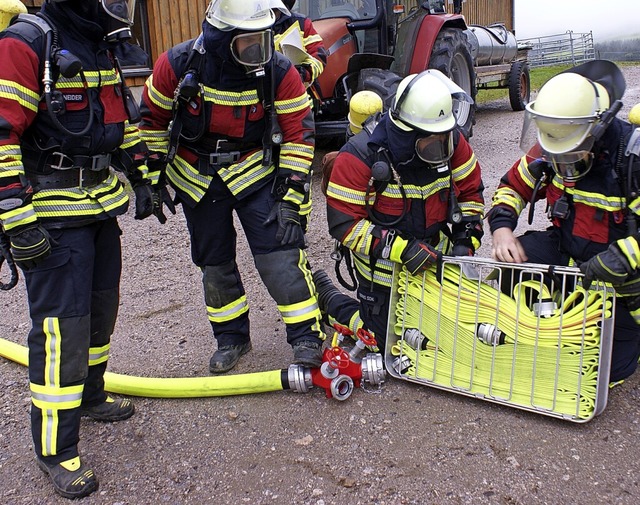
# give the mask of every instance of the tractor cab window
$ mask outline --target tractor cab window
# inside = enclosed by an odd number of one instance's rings
[[[298,0],[293,10],[299,12],[313,20],[333,18],[348,18],[353,21],[373,18],[376,13],[376,0]]]

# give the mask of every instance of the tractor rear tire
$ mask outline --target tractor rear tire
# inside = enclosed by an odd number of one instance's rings
[[[530,99],[530,79],[529,68],[526,62],[522,61],[514,61],[511,66],[509,77],[509,97],[511,106],[514,111],[523,111]]]
[[[475,123],[475,98],[477,93],[475,72],[469,44],[465,35],[461,29],[451,28],[443,28],[435,40],[428,67],[439,70],[450,78],[459,86],[473,99],[474,103],[454,100],[454,112],[457,118],[457,122],[463,134],[468,140],[472,135],[472,128]]]

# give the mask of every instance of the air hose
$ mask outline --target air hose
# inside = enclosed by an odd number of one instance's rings
[[[444,265],[441,282],[431,270],[419,277],[407,275],[405,270],[399,276],[399,291],[402,296],[396,307],[394,333],[402,338],[389,350],[396,358],[397,372],[406,377],[451,389],[507,403],[530,407],[585,419],[592,415],[596,402],[600,356],[600,335],[603,318],[610,317],[612,303],[603,290],[586,291],[578,285],[558,304],[559,308],[543,317],[535,314],[527,305],[531,291],[541,291],[535,299],[546,299],[551,297],[541,282],[527,281],[515,285],[512,297],[500,292],[488,284],[467,279],[460,274],[458,265],[448,263]],[[484,324],[496,329],[495,338],[482,340],[479,328]],[[417,330],[421,338],[406,338]]]

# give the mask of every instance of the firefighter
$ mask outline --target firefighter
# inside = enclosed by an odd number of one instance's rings
[[[101,421],[120,421],[134,415],[134,405],[127,399],[113,399],[105,394],[103,381],[119,303],[119,286],[121,270],[121,232],[116,218],[128,210],[128,195],[111,165],[127,170],[136,189],[136,218],[148,217],[153,211],[153,190],[136,129],[131,124],[138,112],[110,50],[129,36],[136,1],[48,0],[36,16],[23,14],[0,35],[0,79],[3,84],[0,106],[0,219],[16,264],[24,271],[32,327],[28,336],[32,434],[38,466],[49,476],[57,493],[70,499],[85,496],[98,489],[98,480],[92,469],[78,456],[80,417],[85,416]]]
[[[620,108],[625,85],[621,70],[614,64],[604,60],[595,60],[570,69],[553,77],[542,86],[536,100],[527,105],[520,144],[524,154],[502,178],[493,198],[488,218],[493,239],[492,254],[495,259],[511,263],[529,262],[554,265],[579,265],[586,276],[585,285],[594,279],[610,282],[617,288],[613,349],[609,380],[614,383],[623,380],[635,371],[640,353],[640,285],[637,268],[639,247],[636,221],[638,205],[637,194],[637,157],[628,155],[627,146],[633,129],[631,125],[615,116]],[[546,197],[547,214],[552,224],[545,230],[525,233],[517,238],[513,232],[524,207]]]
[[[334,160],[327,187],[327,218],[331,235],[350,250],[354,260],[357,285],[357,301],[343,294],[334,286],[326,273],[320,270],[313,273],[321,309],[331,323],[338,322],[356,332],[361,326],[375,334],[379,347],[383,347],[386,334],[394,264],[402,265],[410,274],[418,275],[438,262],[443,253],[473,255],[481,240],[484,203],[480,166],[472,149],[457,127],[452,97],[469,100],[462,89],[436,69],[405,77],[400,83],[390,111],[382,115],[371,132],[365,123],[363,130],[348,141]]]
[[[283,4],[288,8],[288,14],[278,9],[273,10],[276,16],[276,20],[273,26],[274,40],[277,49],[279,49],[279,43],[284,33],[291,29],[294,24],[299,33],[306,56],[304,61],[296,65],[298,71],[306,88],[310,88],[322,72],[327,62],[327,54],[321,37],[317,32],[314,27],[311,20],[299,13],[291,12],[297,0],[283,0]]]
[[[296,363],[312,367],[321,365],[322,333],[316,295],[305,253],[304,223],[300,216],[300,205],[307,197],[314,146],[314,125],[308,97],[297,70],[283,55],[273,51],[272,28],[275,18],[272,7],[287,11],[280,0],[262,1],[213,0],[207,8],[201,36],[176,46],[160,56],[143,90],[140,134],[150,147],[164,156],[167,177],[183,207],[190,235],[192,260],[202,271],[207,314],[218,346],[210,361],[211,373],[223,373],[232,369],[242,355],[251,349],[248,302],[236,260],[236,235],[233,210],[241,223],[258,271],[280,311]]]

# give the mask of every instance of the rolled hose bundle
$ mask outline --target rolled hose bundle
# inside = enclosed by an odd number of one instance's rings
[[[469,280],[459,274],[459,266],[446,263],[440,283],[430,270],[423,277],[409,276],[404,270],[400,275],[399,291],[402,295],[396,308],[395,334],[401,337],[406,328],[416,328],[428,339],[422,349],[415,350],[402,338],[391,349],[392,355],[409,357],[410,365],[402,374],[446,387],[526,406],[533,406],[587,419],[594,410],[600,354],[600,334],[603,317],[609,317],[612,303],[602,291],[586,291],[578,286],[567,295],[553,315],[542,318],[535,315],[524,302],[524,290],[539,288],[540,283],[530,281],[516,284],[513,297],[509,297],[487,284]],[[503,344],[489,346],[476,338],[477,324],[482,322],[492,323],[503,332]]]

